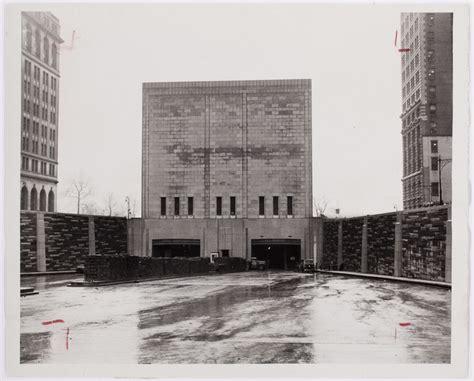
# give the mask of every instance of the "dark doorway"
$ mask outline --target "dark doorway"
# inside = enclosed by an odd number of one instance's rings
[[[169,239],[167,240],[161,239],[157,240],[152,240],[152,257],[200,257],[200,240],[186,239]]]
[[[301,241],[297,239],[256,239],[251,241],[252,257],[257,257],[258,260],[263,260],[267,261],[269,269],[295,270],[301,258]]]

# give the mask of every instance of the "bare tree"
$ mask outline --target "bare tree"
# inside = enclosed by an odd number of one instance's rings
[[[317,218],[318,217],[324,216],[324,213],[328,205],[328,201],[323,198],[318,198],[320,199],[314,199],[313,202],[313,208],[314,214]]]
[[[98,205],[93,201],[85,203],[81,206],[81,213],[83,214],[96,215],[101,214]]]
[[[79,214],[81,210],[81,205],[84,200],[92,194],[92,190],[90,186],[87,181],[82,178],[78,179],[74,179],[71,184],[67,192],[68,197],[75,198],[77,205],[77,214]]]
[[[105,198],[105,206],[106,204],[105,210],[105,214],[112,216],[116,212],[117,204],[117,203],[114,196],[112,192],[111,192],[107,194]]]

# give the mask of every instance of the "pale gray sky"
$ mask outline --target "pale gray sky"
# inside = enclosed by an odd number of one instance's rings
[[[61,35],[65,41],[61,54],[59,158],[59,211],[74,211],[74,202],[63,195],[71,179],[83,175],[93,185],[94,195],[90,198],[103,207],[105,194],[112,191],[123,208],[126,194],[136,200],[139,212],[141,185],[141,86],[143,82],[164,81],[189,81],[312,78],[313,170],[314,198],[324,197],[329,203],[329,209],[340,208],[342,216],[393,211],[395,205],[401,210],[402,151],[400,129],[400,57],[394,45],[395,30],[399,28],[399,8],[385,5],[293,6],[249,6],[129,5],[111,6],[64,4],[49,7],[61,21]],[[77,38],[72,49],[68,49],[74,29]]]

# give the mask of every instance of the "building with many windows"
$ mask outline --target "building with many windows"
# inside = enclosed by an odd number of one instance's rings
[[[22,210],[56,211],[57,195],[58,137],[58,106],[59,84],[59,47],[62,42],[59,30],[59,20],[49,12],[22,12],[22,55],[21,94],[22,100],[21,123],[21,175],[20,179],[21,205]]]
[[[143,88],[142,219],[132,221],[129,241],[131,254],[146,256],[208,256],[212,253],[247,258],[254,256],[269,259],[271,267],[292,268],[303,255],[312,258],[312,234],[310,229],[312,212],[311,127],[311,80],[274,80],[268,81],[193,82],[175,83],[144,83]]]
[[[452,57],[452,35],[453,17],[452,13],[401,13],[401,43],[402,105],[403,171],[403,204],[405,209],[414,208],[434,204],[451,203],[452,120],[452,82],[453,78]]]

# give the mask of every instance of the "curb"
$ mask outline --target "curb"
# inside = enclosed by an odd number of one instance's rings
[[[40,272],[36,272],[20,273],[21,278],[22,277],[35,276],[56,275],[77,274],[81,274],[80,273],[74,270],[68,270],[66,271],[52,271]]]
[[[436,281],[425,280],[409,278],[397,277],[384,275],[372,274],[361,273],[340,271],[320,270],[315,271],[319,273],[324,273],[336,275],[342,275],[358,277],[385,280],[412,283],[423,285],[427,285],[431,286],[442,287],[451,289],[451,283]]]

